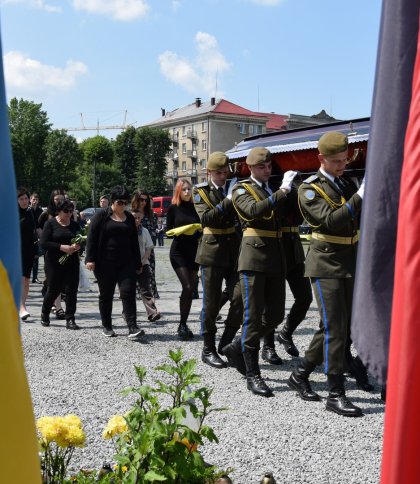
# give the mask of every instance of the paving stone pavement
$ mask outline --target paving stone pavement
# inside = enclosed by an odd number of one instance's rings
[[[49,328],[42,328],[39,322],[41,301],[40,286],[31,284],[28,307],[32,315],[29,323],[21,324],[26,364],[36,417],[72,413],[79,415],[84,423],[88,439],[86,448],[75,450],[73,468],[98,468],[104,460],[112,459],[113,449],[110,443],[102,439],[101,433],[109,417],[127,411],[130,402],[119,393],[123,388],[136,383],[133,365],[145,365],[153,378],[156,374],[154,368],[165,361],[169,349],[182,347],[186,358],[197,358],[197,369],[203,384],[213,389],[212,400],[215,406],[228,407],[228,411],[213,413],[208,420],[219,438],[219,444],[205,444],[201,450],[206,460],[222,468],[233,467],[233,482],[243,484],[258,483],[265,472],[272,471],[278,483],[379,483],[384,406],[379,397],[379,385],[371,394],[360,391],[353,380],[347,381],[348,395],[354,403],[363,408],[365,416],[359,419],[347,419],[325,411],[325,402],[302,402],[285,384],[297,361],[276,347],[285,364],[279,367],[261,364],[262,374],[275,393],[275,398],[266,399],[252,395],[246,388],[245,380],[232,368],[217,370],[204,365],[200,359],[202,340],[199,335],[201,299],[193,301],[189,325],[196,336],[192,342],[179,342],[176,333],[179,312],[178,305],[180,286],[169,262],[169,240],[165,248],[156,248],[158,290],[160,295],[157,305],[164,317],[156,324],[147,322],[142,304],[138,302],[139,324],[147,332],[147,341],[141,344],[126,339],[127,329],[121,317],[121,304],[118,298],[114,298],[114,324],[118,338],[105,338],[101,334],[96,287],[92,282],[93,292],[80,292],[78,298],[77,321],[82,330],[75,332],[66,330],[62,321],[53,320]],[[296,331],[296,343],[301,352],[307,347],[318,324],[318,313],[314,302],[306,319]],[[314,389],[325,399],[327,393],[326,380],[321,367],[313,373]],[[286,313],[294,300],[287,290]],[[221,312],[226,315],[227,305]]]

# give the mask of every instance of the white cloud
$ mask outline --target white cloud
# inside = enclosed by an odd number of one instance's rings
[[[61,6],[52,5],[48,4],[43,0],[3,0],[0,5],[15,4],[23,4],[53,13],[58,13],[62,11],[62,10]]]
[[[95,13],[104,15],[120,21],[130,21],[145,16],[148,12],[150,8],[146,0],[72,0],[73,7],[77,10],[82,10],[91,13]]]
[[[4,66],[7,89],[29,92],[37,92],[54,89],[64,91],[69,89],[75,85],[78,76],[88,73],[87,66],[79,61],[67,61],[66,66],[62,68],[44,64],[37,60],[32,59],[20,52],[14,51],[10,51],[4,55]]]
[[[166,51],[158,57],[161,73],[169,80],[175,84],[179,85],[188,91],[196,94],[202,92],[208,95],[215,95],[216,80],[220,83],[220,77],[222,73],[228,70],[230,66],[219,49],[218,43],[216,38],[210,34],[202,32],[198,32],[195,37],[197,51],[197,55],[194,61],[179,57],[176,53],[170,51]],[[223,96],[219,89],[217,95]]]
[[[172,0],[172,8],[175,12],[176,11],[181,7],[181,1],[177,0]]]

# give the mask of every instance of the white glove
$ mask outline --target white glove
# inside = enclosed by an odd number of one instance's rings
[[[365,177],[364,177],[359,188],[357,192],[358,195],[363,199],[364,194],[365,182]]]
[[[232,198],[232,193],[230,192],[229,191],[226,197],[227,199],[231,200]]]
[[[291,191],[291,187],[294,179],[297,175],[299,173],[296,171],[289,170],[284,173],[283,179],[280,188],[283,189],[287,190],[289,192]]]

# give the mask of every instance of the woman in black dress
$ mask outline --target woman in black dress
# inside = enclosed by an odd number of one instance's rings
[[[17,191],[17,198],[18,202],[20,226],[21,244],[22,279],[22,291],[20,309],[19,314],[22,320],[26,321],[30,314],[26,308],[26,300],[28,295],[29,289],[30,276],[35,256],[36,229],[36,224],[32,212],[29,208],[29,193],[26,188],[20,187]]]
[[[178,333],[181,340],[191,339],[194,335],[187,325],[187,321],[190,311],[199,266],[195,261],[196,254],[198,246],[199,233],[197,232],[191,235],[181,234],[174,237],[170,250],[170,260],[173,267],[182,286],[182,290],[180,298],[180,323],[178,329]],[[191,224],[200,223],[200,220],[195,210],[192,200],[192,188],[190,182],[186,179],[180,178],[176,185],[171,205],[168,210],[166,222],[167,230],[183,227]]]
[[[41,313],[41,324],[46,327],[50,325],[49,313],[57,297],[63,289],[66,296],[66,307],[65,316],[67,329],[76,330],[80,328],[75,322],[75,314],[77,302],[77,296],[79,280],[79,255],[80,245],[71,242],[74,237],[80,232],[80,227],[78,223],[73,220],[74,205],[69,200],[64,200],[56,205],[56,209],[57,215],[46,221],[40,239],[42,249],[45,251],[45,270],[48,282],[48,287],[43,302]],[[67,259],[62,265],[59,261],[63,255],[68,255]]]
[[[157,233],[157,217],[152,208],[152,199],[149,193],[144,189],[139,189],[132,198],[131,203],[131,209],[136,212],[138,211],[142,216],[142,226],[148,230],[154,245],[156,245]],[[155,253],[153,248],[149,260],[149,264],[151,275],[151,283],[152,293],[155,299],[159,299],[159,295],[156,282],[155,259]]]

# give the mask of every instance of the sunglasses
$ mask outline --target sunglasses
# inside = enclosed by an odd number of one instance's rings
[[[142,202],[146,202],[149,200],[146,198],[140,198],[139,200]]]
[[[75,211],[72,209],[63,209],[62,211],[65,213],[72,213]]]
[[[128,201],[126,200],[117,200],[115,203],[120,206],[127,205],[128,203]]]

